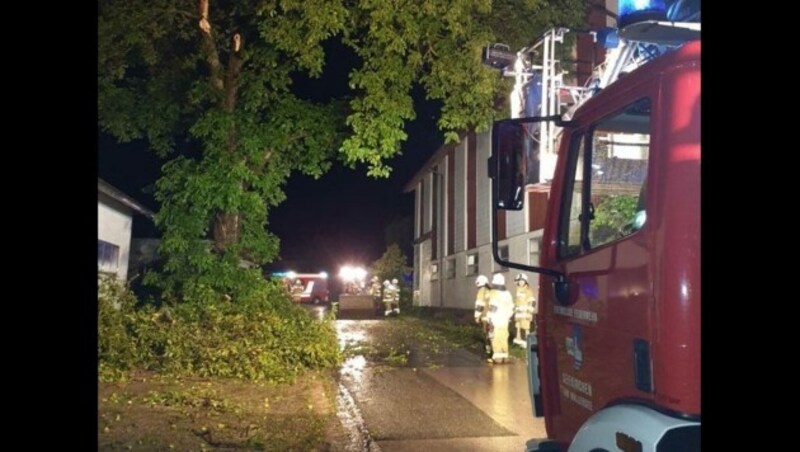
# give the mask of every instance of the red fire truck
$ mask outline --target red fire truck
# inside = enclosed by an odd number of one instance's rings
[[[548,439],[528,441],[527,451],[700,451],[701,312],[700,237],[700,123],[701,47],[698,21],[679,23],[659,17],[652,9],[642,20],[627,22],[615,32],[620,44],[607,63],[603,86],[593,90],[566,115],[560,114],[504,120],[493,125],[490,165],[495,210],[522,210],[527,191],[548,189],[549,195],[538,268],[502,259],[495,235],[493,257],[500,265],[541,274],[536,334],[528,335],[529,386],[535,416],[544,416]],[[542,130],[558,128],[557,158],[551,180],[540,180],[539,164],[545,160]],[[622,0],[620,7],[620,25],[624,22]],[[497,233],[497,211],[493,231]]]

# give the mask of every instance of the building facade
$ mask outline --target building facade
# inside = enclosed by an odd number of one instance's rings
[[[420,306],[462,309],[473,309],[476,290],[474,282],[479,274],[490,278],[493,273],[502,272],[510,289],[517,271],[505,268],[494,262],[491,245],[492,235],[491,181],[488,175],[488,160],[491,154],[491,132],[463,134],[458,144],[447,144],[438,149],[405,187],[404,191],[415,193],[413,277],[414,304]],[[542,165],[539,182],[528,186],[523,211],[499,211],[497,216],[499,254],[508,260],[538,266],[540,242],[547,212],[549,186],[555,155],[539,155],[540,160],[553,160],[550,165]],[[606,53],[602,46],[594,42],[592,36],[584,33],[578,37],[573,52],[574,72],[559,72],[559,79],[571,84],[584,85],[593,74],[596,66],[603,63]],[[589,0],[587,4],[587,23],[593,30],[613,25],[618,2],[613,0]],[[527,273],[530,285],[538,295],[539,274]]]
[[[442,146],[405,187],[406,192],[414,192],[415,204],[413,277],[414,305],[462,309],[474,308],[475,280],[479,274],[490,276],[496,272],[503,272],[510,284],[515,273],[494,262],[491,249],[492,233],[490,190],[487,161],[491,153],[491,135],[487,133],[473,133],[463,136],[460,143]],[[538,264],[539,241],[544,224],[548,192],[541,187],[529,187],[524,209],[520,211],[502,211],[498,213],[498,235],[500,252],[514,261]],[[538,274],[527,274],[533,289],[538,289]]]

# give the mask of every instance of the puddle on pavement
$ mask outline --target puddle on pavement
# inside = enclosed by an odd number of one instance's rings
[[[370,338],[365,331],[359,329],[358,321],[348,320],[337,320],[335,323],[340,350],[344,351],[347,346],[355,346],[370,341]]]
[[[340,370],[340,376],[350,378],[353,382],[358,383],[362,382],[363,378],[363,371],[366,366],[367,362],[363,355],[357,355],[346,360]]]
[[[372,440],[360,411],[347,387],[340,381],[338,385],[338,393],[336,398],[337,416],[348,435],[348,442],[344,450],[348,452],[380,452],[380,447]],[[356,321],[350,320],[336,320],[336,327],[340,350],[344,351],[349,347],[358,347],[371,339]],[[364,378],[364,370],[368,364],[365,355],[356,355],[346,359],[339,370],[339,378],[346,378],[350,381],[360,386]]]
[[[337,416],[348,435],[348,443],[343,450],[349,452],[380,452],[380,447],[372,439],[366,427],[366,424],[353,398],[345,386],[341,382],[339,384],[336,402],[337,410]]]

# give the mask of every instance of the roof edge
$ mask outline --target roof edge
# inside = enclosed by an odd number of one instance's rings
[[[98,191],[105,194],[126,206],[151,219],[154,219],[154,213],[132,198],[102,179],[98,177]]]
[[[434,166],[436,166],[443,156],[450,150],[461,144],[470,134],[475,134],[472,132],[459,134],[459,139],[457,142],[445,143],[438,148],[434,153],[422,166],[414,175],[403,187],[403,191],[405,194],[414,190],[419,180],[426,174],[432,171]]]

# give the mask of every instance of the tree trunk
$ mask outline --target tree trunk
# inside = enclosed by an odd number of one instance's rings
[[[206,57],[210,69],[212,86],[219,90],[225,91],[221,108],[228,113],[233,113],[238,99],[238,83],[242,65],[240,54],[242,47],[242,39],[240,33],[235,33],[230,43],[230,57],[227,63],[227,71],[223,66],[216,48],[212,34],[214,29],[209,21],[209,0],[199,0],[199,10],[200,20],[198,24],[202,35]],[[212,227],[215,250],[223,253],[228,247],[239,240],[240,222],[239,213],[217,212]],[[235,157],[238,139],[234,125],[228,132],[227,146],[231,159]]]
[[[239,213],[218,213],[215,218],[213,228],[213,235],[215,248],[220,252],[224,252],[228,246],[237,242],[239,233]]]

